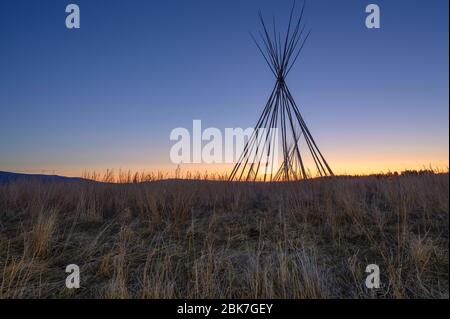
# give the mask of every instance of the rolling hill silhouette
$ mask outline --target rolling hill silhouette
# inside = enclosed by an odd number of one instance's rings
[[[82,178],[71,177],[67,177],[55,175],[31,174],[16,173],[6,172],[0,171],[0,183],[6,183],[18,181],[30,181],[34,180],[42,182],[76,182],[87,181]]]

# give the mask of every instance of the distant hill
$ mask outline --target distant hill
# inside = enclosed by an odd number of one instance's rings
[[[55,175],[32,174],[13,173],[9,172],[4,172],[0,171],[0,183],[5,183],[17,181],[24,181],[37,180],[41,182],[75,182],[86,181],[85,179],[79,178],[67,177]]]

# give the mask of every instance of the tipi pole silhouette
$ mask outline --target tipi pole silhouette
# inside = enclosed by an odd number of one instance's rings
[[[329,176],[334,174],[317,145],[302,116],[298,106],[285,82],[286,78],[300,54],[310,33],[309,30],[305,35],[305,28],[302,24],[302,18],[306,4],[302,6],[300,14],[295,23],[293,21],[295,6],[294,2],[290,15],[286,33],[282,40],[281,34],[277,32],[274,21],[273,30],[269,31],[260,11],[259,16],[263,31],[259,33],[261,39],[260,43],[252,36],[258,48],[276,79],[275,85],[263,110],[256,124],[255,129],[245,145],[243,150],[229,177],[229,181],[253,181],[257,180],[270,181],[284,181],[306,179],[311,176],[305,162],[305,155],[309,155],[314,162],[316,171],[319,176]],[[278,156],[277,151],[273,128],[281,129],[281,143],[283,159],[279,168],[274,167],[274,160]]]

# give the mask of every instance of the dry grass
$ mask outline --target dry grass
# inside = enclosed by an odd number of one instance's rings
[[[449,174],[408,174],[403,176],[347,177],[313,180],[295,183],[262,184],[228,183],[217,181],[162,181],[128,184],[16,182],[0,186],[0,298],[232,298],[448,298],[449,260],[448,244],[449,228]],[[380,265],[382,288],[374,291],[365,288],[366,266],[372,263]],[[74,263],[81,268],[81,289],[65,289],[65,266]],[[136,178],[124,176],[128,181]]]

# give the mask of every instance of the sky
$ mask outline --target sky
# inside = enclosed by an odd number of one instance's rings
[[[78,176],[85,171],[101,171],[107,168],[138,171],[172,170],[177,166],[170,161],[169,154],[174,142],[168,138],[175,127],[192,128],[192,121],[200,118],[203,127],[232,128],[254,126],[273,87],[275,80],[249,35],[259,31],[258,10],[270,19],[273,14],[279,23],[286,23],[292,1],[182,0],[123,1],[115,0],[1,0],[0,6],[0,171],[43,173]],[[312,32],[299,59],[286,80],[316,141],[336,174],[363,174],[430,167],[448,170],[449,154],[448,1],[315,0],[306,2],[305,23]],[[381,11],[381,29],[365,28],[365,7],[370,3],[378,4]],[[81,29],[67,29],[65,8],[71,2],[80,7]],[[193,166],[182,165],[185,170],[227,170],[229,167],[205,164]]]

